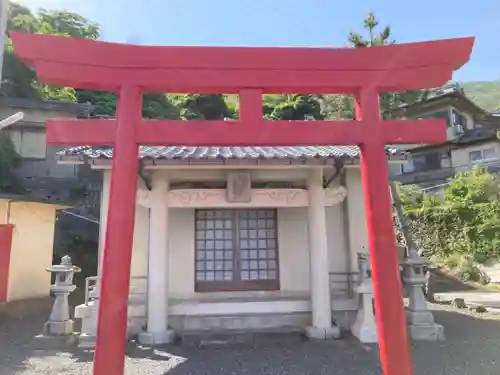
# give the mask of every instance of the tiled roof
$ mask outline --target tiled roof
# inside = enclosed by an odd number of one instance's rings
[[[273,147],[256,147],[252,146],[244,147],[187,147],[165,146],[140,146],[140,159],[147,159],[193,160],[208,159],[295,159],[299,158],[303,159],[316,158],[358,158],[360,149],[356,146],[317,146]],[[101,158],[108,159],[112,157],[112,147],[92,148],[94,147],[82,146],[63,150],[58,154],[61,156],[84,156],[93,159],[97,159]],[[401,154],[401,152],[393,148],[386,148],[389,155]]]
[[[425,90],[425,100],[430,100],[434,99],[448,95],[457,93],[463,95],[463,91],[461,87],[457,84],[455,83],[451,83],[453,84],[448,84],[442,87]]]
[[[13,107],[19,108],[47,110],[60,111],[77,114],[87,114],[91,112],[95,107],[91,105],[86,103],[79,103],[55,100],[38,100],[22,98],[0,98],[0,106]]]
[[[459,84],[455,83],[451,83],[440,87],[423,90],[421,90],[421,95],[419,99],[415,102],[411,104],[403,104],[398,106],[399,109],[410,107],[424,103],[428,103],[441,98],[449,96],[457,96],[470,100],[466,95],[464,91]]]

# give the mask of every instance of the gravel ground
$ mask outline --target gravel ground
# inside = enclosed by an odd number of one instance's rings
[[[271,341],[264,344],[254,345],[237,344],[230,347],[210,346],[201,348],[176,345],[161,347],[155,350],[137,347],[131,344],[128,349],[125,374],[130,375],[236,375],[240,374],[253,375],[267,374],[308,375],[330,374],[381,375],[377,346],[363,346],[351,337],[331,342],[316,342],[291,339],[279,342]],[[413,343],[412,348],[416,375],[500,375],[500,315],[489,314],[473,314],[466,309],[457,311],[447,306],[433,305],[437,321],[445,326],[447,341],[440,343]],[[92,362],[92,353],[74,349],[62,350],[37,350],[32,337],[40,331],[44,319],[38,318],[11,319],[0,321],[0,375],[78,375],[91,374]]]

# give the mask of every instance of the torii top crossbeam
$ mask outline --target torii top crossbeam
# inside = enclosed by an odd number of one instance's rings
[[[353,49],[317,48],[262,48],[232,47],[163,47],[126,45],[44,35],[34,35],[11,32],[17,55],[25,62],[36,69],[39,76],[44,82],[57,85],[109,91],[117,91],[123,84],[140,86],[144,91],[157,92],[238,93],[243,87],[263,89],[264,93],[309,93],[354,92],[361,87],[369,85],[381,91],[399,91],[439,86],[451,79],[451,72],[460,67],[468,60],[473,43],[473,38],[466,38],[417,43],[390,45],[374,48]]]
[[[11,32],[16,54],[31,67],[35,68],[40,79],[49,84],[118,92],[117,120],[49,120],[47,130],[47,142],[52,145],[66,146],[81,145],[114,145],[111,187],[103,262],[94,375],[122,375],[123,371],[134,220],[138,163],[138,145],[228,146],[331,145],[360,145],[366,218],[381,361],[384,375],[410,375],[412,370],[402,300],[388,186],[388,175],[384,145],[398,143],[429,143],[445,141],[446,136],[444,120],[405,120],[383,121],[380,114],[379,92],[400,91],[440,86],[450,80],[453,71],[465,64],[471,54],[474,38],[466,38],[355,49],[182,47],[155,47],[124,45],[62,37]],[[240,98],[239,121],[178,121],[142,120],[142,92],[238,93]],[[356,100],[356,121],[263,121],[261,100],[263,93],[353,93]],[[313,278],[315,283],[321,282],[322,288],[328,290],[328,273]],[[313,325],[321,329],[313,314]]]
[[[307,121],[308,133],[301,132],[305,124],[298,121],[289,123],[262,121],[261,94],[270,92],[307,93],[327,93],[332,92],[359,93],[361,88],[367,88],[374,93],[385,91],[399,91],[439,86],[451,79],[452,71],[459,68],[468,60],[473,44],[473,38],[466,38],[358,49],[209,47],[157,47],[125,45],[62,37],[11,32],[16,54],[29,65],[35,68],[40,79],[49,84],[118,92],[124,86],[139,87],[142,92],[179,92],[240,93],[240,121],[213,121],[208,128],[205,121],[167,121],[150,120],[139,123],[136,135],[138,144],[198,146],[210,145],[229,146],[247,145],[338,144],[357,144],[375,140],[384,144],[434,142],[443,140],[444,130],[437,125],[440,120],[406,121],[385,121],[380,137],[367,132],[362,121]],[[48,143],[62,145],[91,145],[114,144],[115,120],[92,121],[77,127],[71,126],[76,121],[50,121],[48,128]],[[370,122],[380,122],[376,115]],[[236,124],[244,124],[234,132]],[[71,125],[69,132],[63,129]]]

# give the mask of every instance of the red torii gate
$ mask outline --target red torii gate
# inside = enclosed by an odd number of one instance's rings
[[[361,152],[361,164],[373,281],[381,363],[384,375],[410,375],[412,370],[402,298],[388,184],[385,144],[443,142],[446,138],[444,120],[382,120],[379,107],[379,92],[400,91],[440,86],[451,79],[452,72],[468,61],[475,38],[464,38],[356,49],[207,47],[158,47],[125,45],[62,37],[11,32],[15,53],[28,65],[35,68],[40,79],[49,84],[118,92],[117,120],[49,120],[47,124],[47,143],[52,146],[101,145],[114,145],[110,197],[105,244],[94,375],[123,375],[127,312],[138,165],[138,145],[225,146],[359,145]],[[228,121],[210,121],[142,120],[142,92],[236,93],[240,95],[240,120]],[[261,99],[262,93],[309,93],[348,93],[356,95],[356,121],[263,121]]]

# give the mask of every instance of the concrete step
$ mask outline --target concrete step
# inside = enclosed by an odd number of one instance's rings
[[[238,330],[217,331],[187,331],[179,333],[179,337],[183,345],[205,346],[212,345],[250,344],[255,344],[259,345],[279,342],[280,344],[295,343],[305,341],[304,331],[295,327],[291,327],[288,329],[284,328],[279,331],[267,330],[242,331]]]

